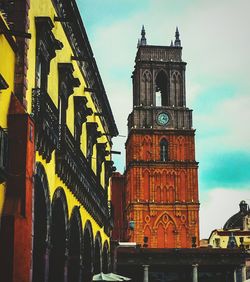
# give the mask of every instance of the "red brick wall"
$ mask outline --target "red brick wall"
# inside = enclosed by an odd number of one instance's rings
[[[186,131],[182,133],[174,131],[155,131],[151,133],[143,134],[133,132],[129,137],[126,146],[127,151],[126,190],[126,204],[128,220],[135,220],[135,230],[127,229],[127,235],[130,241],[144,244],[144,236],[148,237],[148,246],[156,248],[170,247],[168,248],[191,247],[192,243],[192,237],[196,237],[198,243],[199,240],[199,214],[198,191],[198,166],[195,160],[194,141],[194,131]],[[160,162],[160,141],[163,137],[169,142],[168,159],[167,163]]]
[[[112,175],[111,182],[111,198],[114,209],[114,228],[112,232],[112,239],[115,240],[119,241],[123,241],[125,240],[124,235],[125,237],[125,221],[124,214],[125,194],[125,177],[119,173],[115,173]]]
[[[2,219],[2,226],[0,234],[0,268],[1,278],[4,277],[4,282],[25,282],[29,281],[32,257],[32,206],[33,198],[32,194],[33,184],[34,162],[34,124],[27,114],[17,114],[9,116],[8,126],[9,142],[9,173],[7,181],[6,197],[4,207]]]
[[[16,42],[18,47],[16,53],[15,76],[15,85],[14,94],[16,95],[26,109],[26,104],[27,76],[28,63],[27,54],[29,46],[29,39],[24,36],[25,33],[28,33],[29,25],[30,25],[28,16],[30,5],[30,0],[14,0],[13,4],[9,10],[7,15],[8,21],[12,23],[11,29],[19,34],[16,37]]]

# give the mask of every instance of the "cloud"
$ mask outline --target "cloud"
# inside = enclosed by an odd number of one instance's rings
[[[218,98],[222,101],[215,101],[215,106],[211,106],[211,100],[207,102],[209,104],[204,106],[205,112],[198,112],[195,118],[197,127],[201,129],[197,132],[199,141],[197,144],[197,150],[200,158],[206,157],[206,154],[210,154],[213,152],[221,152],[226,153],[227,149],[229,152],[236,151],[243,151],[250,152],[250,131],[248,128],[248,122],[250,119],[250,95],[246,95],[245,93],[238,93],[237,90],[231,99],[229,94],[229,99]],[[210,109],[209,112],[205,109]]]
[[[177,1],[169,0],[141,0],[129,2],[128,8],[124,10],[124,1],[120,1],[82,0],[77,0],[87,4],[82,13],[88,16],[90,35],[90,40],[120,133],[127,135],[127,118],[132,109],[132,82],[130,77],[133,71],[137,40],[139,38],[141,25],[145,25],[148,44],[157,45],[169,45],[174,36],[175,26],[179,27],[183,48],[183,60],[187,62],[186,79],[187,106],[193,110],[194,127],[196,128],[196,145],[197,159],[200,163],[199,171],[200,175],[199,184],[200,188],[201,216],[201,237],[208,237],[212,229],[222,227],[227,219],[234,213],[238,212],[238,203],[243,199],[249,199],[249,172],[250,132],[248,122],[250,118],[250,85],[249,72],[250,58],[249,54],[250,46],[249,16],[250,0],[195,0],[191,1],[181,0]],[[122,173],[125,165],[124,138],[116,137],[114,141],[114,150],[123,151],[121,156],[114,155],[115,164]],[[98,8],[92,9],[96,2]],[[105,10],[100,2],[106,5]],[[113,5],[112,11],[108,8]]]
[[[175,1],[151,0],[144,6],[134,6],[134,12],[129,12],[128,17],[118,17],[110,15],[110,21],[105,25],[96,27],[95,32],[91,34],[91,41],[100,70],[120,132],[127,132],[126,120],[131,108],[132,96],[131,79],[136,51],[136,42],[143,22],[146,26],[148,44],[169,44],[174,35],[175,26],[179,25],[183,46],[183,57],[188,62],[187,69],[187,96],[188,106],[194,109],[193,116],[197,130],[197,144],[201,142],[203,149],[201,153],[206,155],[206,149],[213,145],[216,151],[218,144],[237,147],[243,146],[246,150],[249,139],[249,135],[244,126],[246,120],[250,117],[247,108],[249,104],[249,95],[250,81],[247,76],[250,59],[248,54],[250,47],[247,12],[250,7],[250,2],[246,0],[234,1],[210,1]],[[202,143],[209,143],[204,147]],[[203,161],[201,156],[199,161]],[[205,136],[206,140],[201,138]]]
[[[202,192],[200,196],[201,200],[200,215],[200,238],[208,238],[212,230],[222,228],[226,222],[231,216],[239,211],[239,204],[241,200],[246,200],[250,204],[250,195],[249,193],[250,185],[247,190],[239,187],[238,191],[233,188],[229,188],[227,189],[219,187],[207,192]]]
[[[250,187],[249,166],[250,168],[250,151],[247,155],[245,151],[237,152],[222,152],[218,151],[207,155],[206,159],[207,161],[202,167],[200,171],[200,182],[204,184],[200,188],[200,190],[210,189],[214,187],[222,186],[237,189],[240,187]],[[250,197],[250,191],[249,194]]]
[[[190,64],[194,73],[196,78],[202,76],[208,78],[214,78],[217,83],[225,79],[239,79],[238,83],[242,82],[246,83],[247,73],[242,70],[246,70],[250,62],[250,56],[247,55],[250,45],[248,26],[248,18],[247,14],[250,7],[249,1],[245,0],[235,1],[217,1],[213,3],[210,1],[200,1],[189,7],[190,8],[185,15],[183,20],[186,24],[182,32],[182,35],[185,48],[185,53],[187,58],[192,58]]]
[[[149,1],[145,0],[140,0],[136,1],[132,0],[121,0],[117,1],[111,0],[77,0],[78,5],[84,21],[84,24],[88,26],[88,32],[90,33],[95,30],[98,26],[103,25],[109,25],[113,23],[122,19],[126,19],[131,16],[139,10],[143,6],[145,9],[147,6]]]

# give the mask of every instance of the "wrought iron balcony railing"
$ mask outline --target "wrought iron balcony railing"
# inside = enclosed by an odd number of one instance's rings
[[[58,175],[71,190],[74,195],[83,203],[85,207],[89,212],[97,221],[101,226],[105,224],[109,221],[109,216],[107,191],[101,186],[97,180],[97,178],[79,147],[78,147],[74,138],[66,125],[58,127],[62,132],[58,134],[61,136],[60,145],[60,149],[56,150],[56,172]]]
[[[32,89],[32,117],[34,118],[36,127],[36,147],[39,153],[46,161],[50,161],[52,151],[57,148],[59,144],[58,125],[58,110],[52,100],[48,93],[44,91],[39,88]]]

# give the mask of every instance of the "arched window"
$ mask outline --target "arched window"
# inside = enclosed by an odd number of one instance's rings
[[[168,143],[166,139],[162,139],[160,143],[160,160],[163,161],[167,161],[168,159]]]
[[[168,81],[167,76],[164,71],[161,71],[157,74],[155,82],[156,84],[155,102],[156,106],[169,106],[170,101],[169,100],[168,85]]]
[[[171,88],[173,92],[174,96],[174,102],[175,106],[181,106],[181,108],[184,104],[183,96],[182,85],[182,81],[181,74],[178,72],[174,72],[173,76],[172,77],[171,84],[172,82]]]
[[[141,99],[141,103],[145,105],[150,106],[152,103],[152,95],[151,97],[152,89],[151,74],[148,70],[144,72],[143,77],[142,86]]]

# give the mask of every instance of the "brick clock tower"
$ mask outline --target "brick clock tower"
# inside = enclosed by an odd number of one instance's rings
[[[133,82],[133,109],[128,118],[128,138],[126,142],[126,154],[125,189],[126,193],[125,213],[128,221],[126,239],[151,248],[188,248],[194,246],[199,240],[199,210],[198,187],[198,164],[195,159],[195,131],[192,127],[192,110],[186,107],[185,74],[186,63],[182,61],[182,49],[178,29],[176,29],[175,40],[170,46],[157,46],[147,45],[144,26],[141,33],[142,36],[138,43],[138,49],[135,61],[135,68],[132,76]]]

